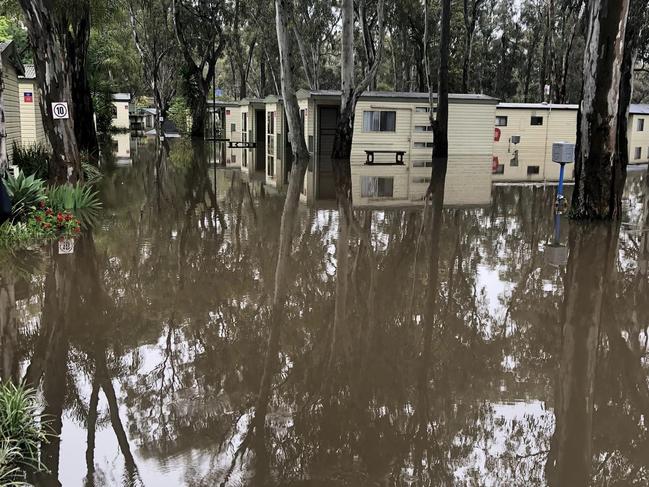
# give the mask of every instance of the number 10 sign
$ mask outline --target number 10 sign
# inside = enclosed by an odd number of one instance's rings
[[[68,102],[52,102],[52,107],[53,119],[69,119]]]

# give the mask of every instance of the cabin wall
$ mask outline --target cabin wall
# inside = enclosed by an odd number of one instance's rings
[[[3,72],[4,90],[3,95],[6,133],[7,137],[6,142],[7,156],[10,163],[13,163],[13,144],[21,144],[21,123],[19,93],[19,84],[16,70],[11,64],[3,61]]]
[[[268,102],[266,105],[266,134],[265,138],[266,148],[266,183],[270,186],[277,188],[281,187],[283,182],[282,173],[283,175],[283,169],[281,157],[283,153],[284,146],[283,142],[284,132],[284,125],[285,116],[282,102]],[[274,116],[274,126],[273,133],[270,132],[269,122],[271,114]]]
[[[119,101],[113,100],[112,103],[115,110],[111,124],[112,128],[125,129],[130,129],[129,107],[130,103],[125,101]]]
[[[558,181],[560,172],[560,165],[552,162],[552,143],[562,141],[575,143],[576,137],[577,109],[559,109],[497,108],[495,117],[507,117],[507,126],[495,126],[495,138],[499,134],[499,140],[494,142],[493,175],[493,181]],[[573,166],[568,166],[565,175],[566,180],[573,180]],[[531,125],[532,116],[543,118],[543,125]],[[520,136],[520,144],[510,143],[511,136]]]
[[[631,114],[629,117],[628,131],[629,151],[629,164],[641,164],[649,162],[649,114]],[[643,127],[638,126],[642,123]]]
[[[310,154],[310,160],[305,177],[301,196],[301,200],[308,202],[310,204],[315,201],[316,179],[316,169],[318,153],[315,149],[318,145],[316,115],[318,103],[311,99],[298,100],[298,105],[301,112],[304,110],[305,116],[304,131],[305,141]]]
[[[225,137],[232,142],[241,142],[241,107],[237,106],[229,106],[224,109],[226,110],[225,121],[226,125],[225,130]],[[241,149],[232,148],[228,147],[227,142],[223,142],[226,144],[226,165],[229,167],[241,167]]]
[[[22,145],[27,146],[39,144],[47,144],[47,140],[45,134],[40,106],[40,99],[34,80],[19,80],[19,96],[20,112],[21,134]],[[31,101],[29,101],[29,94],[31,94]]]
[[[250,112],[252,111],[250,105],[241,105],[240,111],[239,122],[240,142],[248,142],[251,134],[251,125],[252,121]],[[248,173],[251,166],[251,154],[249,149],[237,149],[238,153],[240,156],[240,166],[243,173]],[[244,130],[244,125],[243,121],[244,117],[247,117],[247,126]]]
[[[358,206],[386,205],[391,206],[409,205],[416,201],[422,201],[430,184],[433,136],[430,126],[428,100],[402,101],[376,100],[360,100],[357,105],[354,128],[354,140],[351,153],[352,193],[354,204]],[[490,180],[490,172],[493,147],[493,121],[495,113],[495,104],[476,103],[452,101],[449,105],[449,174],[457,173],[468,179]],[[395,111],[394,131],[365,131],[363,120],[367,111]],[[403,165],[396,165],[396,154],[374,154],[374,165],[367,164],[369,150],[404,151]],[[466,204],[481,204],[490,199],[484,190],[476,194],[477,201]],[[456,164],[461,164],[459,168],[452,167]]]

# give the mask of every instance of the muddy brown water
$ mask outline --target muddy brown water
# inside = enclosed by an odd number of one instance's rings
[[[42,447],[42,459],[51,472],[36,478],[37,485],[94,486],[226,486],[648,485],[649,439],[645,419],[649,411],[648,365],[649,180],[643,171],[629,175],[622,226],[580,225],[553,216],[554,186],[493,186],[489,205],[354,210],[354,225],[347,225],[330,206],[300,207],[285,284],[286,299],[278,318],[271,309],[283,199],[259,181],[209,164],[209,147],[177,141],[167,155],[146,144],[132,144],[129,157],[112,159],[100,189],[105,208],[100,226],[77,242],[74,255],[58,255],[56,247],[2,258],[0,374],[38,386],[45,412],[61,438]],[[277,342],[267,341],[273,323],[277,325]]]

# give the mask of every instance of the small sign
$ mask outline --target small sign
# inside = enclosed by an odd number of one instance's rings
[[[232,148],[239,149],[241,148],[246,149],[256,148],[256,143],[252,142],[247,142],[231,141],[229,142],[228,143],[228,148]]]
[[[215,92],[215,97],[221,97],[223,96],[223,92],[222,89],[216,89]]]
[[[31,92],[24,92],[24,102],[27,103],[33,103],[33,93]]]
[[[68,104],[67,102],[53,102],[52,107],[53,119],[69,119],[69,115]]]
[[[75,240],[70,238],[64,238],[59,240],[58,245],[58,251],[59,255],[65,255],[74,254]]]

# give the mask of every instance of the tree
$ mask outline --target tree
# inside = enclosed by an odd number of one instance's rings
[[[342,0],[341,65],[341,100],[340,109],[333,146],[332,161],[337,197],[337,201],[351,201],[351,176],[350,157],[353,137],[355,110],[357,102],[361,95],[368,87],[378,71],[383,49],[383,16],[384,0],[378,0],[377,6],[378,46],[374,50],[376,54],[374,62],[359,83],[355,83],[354,38],[354,0]],[[369,38],[364,35],[364,41],[369,42]]]
[[[186,0],[173,0],[173,23],[175,32],[185,64],[185,68],[183,84],[184,90],[192,115],[192,136],[200,137],[204,136],[208,97],[215,75],[216,64],[222,53],[225,46],[225,41],[222,29],[223,21],[224,0],[209,0],[198,2]]]
[[[46,0],[18,0],[24,12],[24,19],[32,48],[40,97],[44,128],[53,151],[49,171],[50,180],[59,183],[78,180],[81,176],[80,155],[75,125],[76,111],[73,95],[73,69],[69,57],[70,42],[75,42],[74,35],[67,33],[74,25],[78,7],[77,3],[70,0],[60,0],[55,2]],[[68,101],[69,119],[53,120],[52,103]]]
[[[575,188],[572,199],[572,216],[579,219],[609,219],[621,217],[621,202],[624,183],[618,180],[624,176],[623,163],[618,154],[617,133],[620,81],[619,66],[623,64],[625,31],[630,0],[595,0],[589,3],[589,27],[584,54],[583,93],[578,118],[575,171]]]
[[[157,114],[155,123],[157,133],[163,136],[160,119],[166,120],[171,102],[176,92],[177,80],[176,47],[176,40],[173,34],[171,0],[126,0],[129,13],[133,37],[142,61],[145,76],[149,82],[152,91]]]
[[[463,15],[465,28],[466,32],[464,57],[462,75],[462,93],[469,93],[469,88],[471,61],[473,45],[473,40],[475,32],[476,24],[479,18],[480,12],[485,0],[463,0]]]

